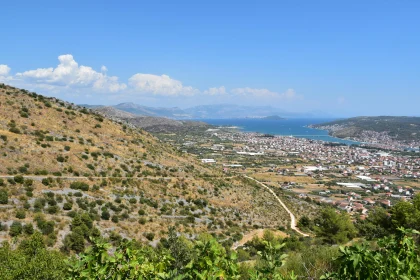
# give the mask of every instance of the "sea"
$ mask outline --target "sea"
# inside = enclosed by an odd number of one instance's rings
[[[348,145],[355,144],[359,144],[359,142],[345,139],[342,139],[330,136],[326,130],[315,129],[307,127],[308,125],[329,122],[337,119],[315,118],[298,119],[293,118],[289,119],[274,120],[264,119],[253,119],[249,118],[247,119],[201,119],[199,120],[216,126],[224,126],[235,127],[244,132],[255,132],[264,134],[268,134],[286,136],[290,136],[330,142],[340,143]]]

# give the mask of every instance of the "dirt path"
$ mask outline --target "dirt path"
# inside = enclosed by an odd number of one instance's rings
[[[275,193],[273,190],[266,185],[259,181],[251,177],[244,175],[244,177],[245,177],[252,180],[256,182],[268,190],[277,200],[290,216],[291,221],[290,224],[290,228],[305,237],[309,236],[308,234],[304,233],[298,229],[296,225],[297,225],[296,219],[294,215],[281,200]]]

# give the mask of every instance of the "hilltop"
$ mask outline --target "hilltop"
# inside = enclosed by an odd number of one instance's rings
[[[127,121],[136,117],[126,114],[118,116],[127,120],[111,119],[95,111],[53,98],[48,98],[35,93],[1,84],[0,89],[0,240],[21,236],[24,230],[36,229],[43,232],[49,246],[59,247],[69,250],[81,251],[90,234],[101,235],[112,239],[124,237],[147,241],[155,241],[166,234],[168,226],[177,224],[178,230],[193,236],[201,232],[209,232],[229,243],[236,241],[248,230],[257,227],[272,227],[287,226],[287,214],[269,193],[251,181],[240,177],[225,177],[218,169],[203,164],[194,157],[181,152]],[[82,218],[88,227],[84,235],[73,230],[75,221]]]

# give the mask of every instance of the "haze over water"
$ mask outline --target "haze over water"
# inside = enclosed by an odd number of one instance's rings
[[[256,119],[201,119],[201,121],[218,126],[234,126],[244,132],[254,132],[277,135],[287,136],[291,136],[316,140],[320,140],[330,142],[336,142],[349,145],[352,144],[358,144],[359,142],[337,138],[328,135],[328,132],[324,130],[314,129],[306,127],[311,124],[319,124],[335,120],[333,119],[314,119],[288,119],[278,120]]]

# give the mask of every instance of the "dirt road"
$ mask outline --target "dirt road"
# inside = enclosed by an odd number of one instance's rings
[[[251,177],[244,175],[244,177],[245,177],[256,182],[268,190],[276,199],[286,211],[290,216],[291,221],[290,224],[290,228],[303,236],[307,237],[309,235],[299,230],[296,225],[297,225],[296,219],[294,215],[281,200],[275,193],[273,190],[266,185],[259,181]]]

